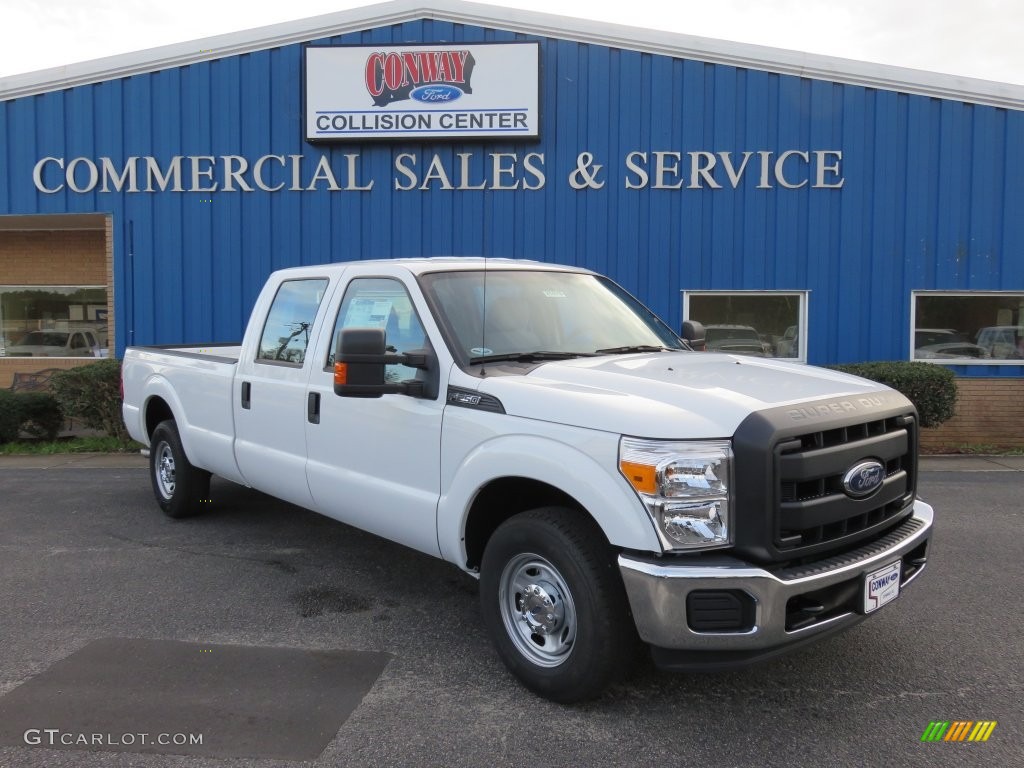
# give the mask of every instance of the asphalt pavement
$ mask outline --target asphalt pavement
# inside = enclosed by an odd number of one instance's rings
[[[132,670],[154,666],[143,651],[167,642],[161,665],[192,652],[240,651],[217,678],[256,723],[262,708],[301,712],[310,703],[274,675],[275,651],[311,655],[364,653],[376,663],[346,720],[322,726],[324,749],[303,763],[279,757],[215,757],[162,750],[147,754],[102,745],[57,748],[32,743],[0,745],[0,766],[659,766],[899,766],[1024,765],[1024,643],[1021,639],[1024,458],[923,458],[919,494],[937,509],[936,533],[927,571],[896,601],[848,632],[759,666],[726,673],[682,675],[642,668],[637,676],[589,704],[567,708],[537,699],[508,675],[481,629],[475,582],[447,564],[215,478],[211,509],[201,517],[176,522],[162,516],[153,500],[143,457],[127,456],[0,457],[0,706],[37,689],[52,697],[103,683],[107,700],[131,695],[160,720],[159,704],[193,700],[170,666],[153,675],[153,685],[131,688]],[[921,742],[922,733],[934,721],[996,721],[985,743]],[[215,741],[219,732],[237,725],[223,712],[190,725]],[[56,728],[44,707],[37,711],[37,731]],[[102,722],[103,696],[97,696],[93,721]]]

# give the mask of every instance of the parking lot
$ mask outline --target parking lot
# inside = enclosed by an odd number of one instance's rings
[[[176,522],[160,515],[139,457],[94,461],[0,460],[0,708],[24,683],[68,680],[79,688],[50,687],[34,701],[74,708],[65,691],[81,691],[86,668],[98,708],[119,698],[117,669],[152,671],[153,681],[126,706],[126,730],[133,712],[146,709],[156,728],[201,732],[210,745],[244,713],[251,727],[263,715],[307,706],[316,693],[287,683],[296,652],[370,652],[315,656],[326,664],[347,660],[363,671],[368,688],[339,728],[323,734],[324,748],[300,764],[289,758],[289,725],[269,716],[256,754],[217,757],[168,749],[100,748],[0,742],[0,766],[314,765],[319,766],[741,766],[1020,765],[1024,759],[1024,642],[1021,638],[1024,592],[1022,557],[1024,463],[930,459],[922,475],[919,494],[937,508],[936,532],[928,570],[894,605],[847,633],[763,665],[727,673],[671,676],[646,667],[633,679],[585,706],[563,707],[536,698],[513,680],[492,650],[479,621],[475,582],[449,565],[243,488],[214,479],[209,512],[198,518]],[[189,687],[174,664],[194,651],[224,661],[220,672],[231,686],[238,713],[203,714],[201,723],[171,706]],[[921,743],[921,735],[931,721],[998,721],[987,743]],[[121,728],[95,712],[78,712],[79,722],[106,731]],[[33,715],[37,730],[57,729],[44,708]],[[98,668],[94,658],[105,649],[115,654],[113,666]]]

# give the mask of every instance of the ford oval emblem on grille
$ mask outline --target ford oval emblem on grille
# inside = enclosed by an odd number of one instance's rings
[[[883,464],[876,460],[868,460],[857,464],[849,469],[843,477],[843,487],[847,495],[853,498],[863,498],[875,492],[883,483],[885,472]]]

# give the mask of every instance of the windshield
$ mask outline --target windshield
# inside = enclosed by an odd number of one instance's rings
[[[484,309],[484,271],[473,271],[427,274],[422,277],[423,287],[463,364],[479,360],[541,352],[566,357],[619,352],[685,348],[679,338],[651,312],[611,281],[594,275],[551,271],[493,271],[486,272],[486,313]]]

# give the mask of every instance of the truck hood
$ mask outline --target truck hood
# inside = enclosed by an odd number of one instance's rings
[[[881,384],[830,370],[776,360],[714,353],[664,352],[576,359],[542,364],[525,375],[494,376],[484,379],[478,390],[501,400],[507,414],[634,436],[672,439],[729,437],[750,413],[767,408],[803,404],[814,400],[851,398],[890,390]]]

